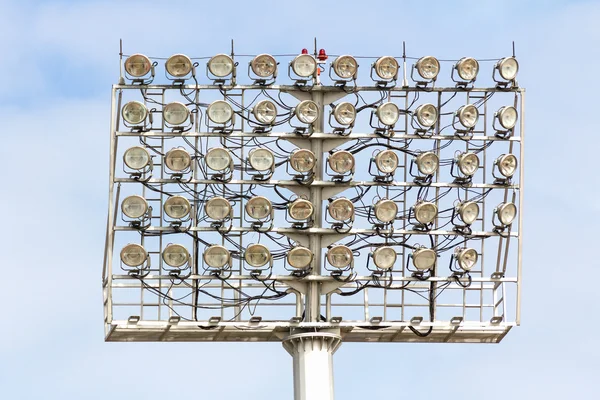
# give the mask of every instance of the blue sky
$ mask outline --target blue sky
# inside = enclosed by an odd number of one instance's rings
[[[522,326],[512,330],[500,345],[344,344],[335,355],[336,396],[340,399],[398,397],[425,399],[442,396],[448,399],[596,398],[594,384],[600,372],[596,331],[600,326],[594,314],[596,291],[592,280],[599,268],[593,231],[598,214],[596,165],[598,137],[594,116],[599,82],[592,74],[599,62],[600,3],[596,1],[381,1],[372,4],[356,1],[336,2],[233,1],[224,3],[130,1],[46,2],[0,0],[1,76],[0,95],[3,145],[0,149],[5,192],[0,201],[5,212],[0,253],[3,283],[0,299],[4,307],[0,333],[0,398],[23,399],[83,398],[88,399],[164,398],[170,396],[279,399],[292,398],[292,360],[279,344],[217,344],[103,343],[101,278],[107,198],[110,86],[118,80],[118,40],[123,37],[127,51],[166,56],[178,52],[201,56],[227,51],[231,37],[242,52],[296,52],[311,45],[314,36],[331,53],[382,55],[401,52],[401,43],[406,40],[409,49],[443,58],[475,57],[490,58],[509,54],[511,41],[515,39],[520,66],[519,83],[527,89],[526,182]]]

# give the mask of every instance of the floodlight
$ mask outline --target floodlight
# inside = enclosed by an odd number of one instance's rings
[[[300,77],[305,78],[309,77],[315,74],[317,67],[317,63],[314,57],[308,54],[300,54],[294,58],[291,63],[291,67],[293,71],[296,75]]]
[[[399,118],[400,113],[399,109],[397,105],[391,102],[387,102],[379,105],[376,110],[375,113],[381,123],[386,126],[391,127],[395,125]]]
[[[288,204],[288,212],[290,217],[295,220],[300,221],[306,220],[312,217],[314,212],[314,208],[313,204],[309,201],[304,199],[297,199]]]
[[[316,158],[313,152],[307,149],[295,149],[291,154],[289,160],[290,165],[294,170],[298,172],[303,173],[309,172],[313,170],[316,164]]]
[[[246,262],[250,265],[254,267],[261,267],[265,265],[271,261],[271,256],[270,252],[267,247],[261,244],[250,244],[244,253],[244,258]]]
[[[151,71],[152,67],[152,63],[148,57],[144,55],[140,54],[134,54],[126,59],[125,64],[125,70],[130,76],[138,78],[147,75]]]
[[[277,63],[273,56],[266,54],[260,54],[253,58],[250,64],[251,69],[254,74],[259,77],[265,79],[263,78],[275,77],[277,70]]]
[[[417,107],[414,114],[419,125],[424,128],[428,129],[434,126],[437,121],[438,115],[437,108],[433,104],[427,103],[428,104],[423,104]]]
[[[478,261],[478,255],[477,251],[471,248],[462,248],[457,250],[456,254],[455,252],[455,257],[460,268],[467,272],[471,270]]]
[[[341,55],[334,60],[332,64],[332,68],[335,73],[339,78],[346,79],[356,78],[358,64],[355,58],[349,55]]]
[[[181,78],[186,76],[192,72],[193,68],[193,64],[191,60],[188,56],[181,54],[177,54],[172,56],[166,61],[165,66],[167,73],[172,76],[177,78]]]
[[[512,57],[505,57],[496,63],[495,67],[495,71],[497,71],[503,79],[507,81],[511,81],[515,79],[518,72],[519,66],[516,58]]]
[[[271,201],[265,197],[261,196],[256,196],[249,199],[245,205],[245,209],[247,214],[252,218],[257,220],[264,219],[270,216],[273,210]]]
[[[275,103],[269,100],[264,99],[258,102],[253,108],[252,113],[259,123],[267,125],[271,125],[275,122],[277,115],[277,109]]]
[[[222,197],[218,196],[209,199],[206,203],[205,208],[207,216],[212,219],[216,221],[222,221],[230,217],[232,212],[232,208],[230,202],[226,199]]]
[[[319,115],[319,110],[317,105],[314,101],[310,100],[304,100],[298,104],[294,110],[296,116],[302,123],[309,124],[313,124],[317,119]]]
[[[494,213],[502,225],[507,226],[511,225],[516,217],[517,209],[515,204],[511,202],[506,202],[498,205],[494,211]]]
[[[469,104],[461,107],[456,111],[455,115],[458,119],[462,126],[466,128],[466,129],[470,129],[474,128],[478,121],[479,116],[479,112],[476,106],[472,105],[473,104]]]
[[[398,62],[394,57],[390,56],[384,56],[377,59],[373,65],[373,69],[377,76],[383,80],[387,81],[392,80],[396,80],[398,75],[399,70],[399,66]]]
[[[345,268],[351,265],[353,261],[353,254],[351,249],[344,245],[338,245],[333,247],[328,250],[326,256],[328,261],[330,265],[336,268]]]
[[[477,76],[479,69],[479,64],[475,58],[469,57],[463,57],[455,64],[454,68],[458,74],[461,79],[467,82],[471,82],[475,80]]]
[[[344,197],[333,200],[328,207],[328,212],[331,217],[332,218],[337,221],[346,221],[354,217],[354,206],[352,202]]]
[[[168,244],[163,251],[162,256],[163,261],[168,265],[175,268],[179,268],[188,263],[190,259],[190,255],[187,249],[183,246],[179,244]]]
[[[172,102],[163,107],[163,118],[169,125],[174,126],[179,126],[185,123],[190,116],[190,112],[188,108],[183,104],[179,102]]]
[[[398,167],[399,161],[397,154],[392,150],[389,149],[378,152],[374,159],[376,167],[381,173],[388,174],[393,174]]]
[[[503,154],[495,160],[494,164],[498,169],[498,170],[503,176],[507,178],[511,178],[515,173],[517,169],[518,162],[516,157],[512,154]]]
[[[222,100],[218,100],[213,102],[208,106],[207,111],[207,115],[210,120],[211,121],[216,124],[227,124],[233,122],[234,114],[233,109],[230,104]]]
[[[456,211],[461,219],[466,225],[470,225],[475,222],[479,215],[479,207],[477,203],[472,201],[464,201],[459,203],[456,207]]]
[[[258,171],[266,171],[272,169],[274,165],[275,159],[273,154],[271,150],[264,148],[255,148],[249,151],[248,160],[252,168]]]
[[[373,260],[377,268],[384,270],[391,269],[394,265],[397,258],[397,254],[394,248],[389,246],[381,246],[376,249],[372,254]]]
[[[123,263],[124,264],[130,267],[137,267],[142,265],[149,257],[148,253],[141,245],[137,244],[133,244],[129,243],[123,248],[120,253],[120,258]]]
[[[470,152],[465,152],[459,154],[456,159],[456,162],[461,173],[468,177],[472,177],[477,171],[479,167],[479,160],[478,156],[474,153]]]
[[[420,173],[427,176],[432,175],[436,172],[439,166],[439,157],[435,153],[431,152],[422,152],[416,157],[415,161],[418,169]]]
[[[170,197],[164,202],[163,209],[165,213],[171,218],[176,219],[183,219],[188,216],[191,210],[191,206],[189,200],[188,200],[182,196],[175,195]]]
[[[423,201],[419,201],[414,207],[414,212],[415,218],[420,224],[425,225],[431,224],[437,216],[438,212],[438,208],[434,203],[430,202]]]
[[[515,107],[511,106],[504,106],[497,111],[494,116],[495,118],[504,129],[509,130],[513,129],[517,122],[518,117],[518,113]]]
[[[180,172],[185,170],[189,168],[191,164],[191,155],[185,149],[181,147],[177,147],[170,150],[166,153],[165,158],[165,164],[167,168],[173,171]]]
[[[335,119],[340,125],[349,126],[353,125],[355,121],[357,112],[355,106],[349,102],[343,102],[336,105],[332,112]]]
[[[331,169],[335,172],[340,174],[344,174],[348,172],[353,171],[355,164],[355,159],[352,153],[344,150],[340,150],[333,153],[328,159],[328,163]]]
[[[204,262],[210,267],[219,269],[224,267],[229,264],[231,259],[231,255],[229,251],[225,247],[218,245],[213,245],[206,248],[206,249],[203,255]]]
[[[398,207],[396,203],[392,200],[386,199],[379,199],[374,206],[374,210],[375,216],[378,220],[386,224],[391,222],[395,219],[398,212]]]
[[[138,219],[144,216],[148,211],[148,203],[144,197],[137,195],[127,196],[122,202],[121,207],[122,212],[128,217],[134,219]]]
[[[421,271],[428,270],[434,266],[437,258],[437,254],[434,250],[426,248],[419,248],[414,250],[412,254],[412,260],[414,267]]]
[[[221,78],[226,77],[232,73],[234,68],[234,63],[232,59],[229,55],[223,54],[219,54],[214,56],[208,61],[207,66],[210,73],[216,77]]]
[[[135,146],[126,150],[123,156],[123,160],[125,165],[129,168],[133,170],[142,170],[151,164],[151,158],[149,152],[144,148],[139,146]]]
[[[132,101],[127,103],[126,103],[122,109],[122,116],[125,122],[131,125],[138,125],[144,122],[148,116],[148,110],[146,106],[142,103],[138,101]]]
[[[427,81],[435,81],[439,73],[440,69],[440,63],[435,57],[431,56],[424,56],[417,61],[414,67],[417,71],[421,78]]]
[[[224,148],[218,147],[216,148],[212,148],[208,150],[205,157],[206,165],[211,169],[215,171],[222,171],[232,168],[232,158],[230,152]]]
[[[297,246],[292,249],[288,252],[286,257],[288,264],[294,268],[301,269],[308,267],[312,262],[313,258],[313,254],[307,247]]]

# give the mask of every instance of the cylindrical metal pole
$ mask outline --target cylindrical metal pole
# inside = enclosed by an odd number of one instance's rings
[[[341,336],[332,333],[322,332],[310,332],[288,336],[283,342],[283,346],[293,358],[294,388],[294,400],[334,400],[333,374],[333,355],[341,344]]]

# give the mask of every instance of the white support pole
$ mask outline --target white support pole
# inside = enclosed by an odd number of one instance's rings
[[[341,337],[335,334],[326,332],[308,332],[288,336],[283,342],[283,346],[293,358],[294,388],[294,400],[334,400],[333,372],[333,355],[341,344]]]

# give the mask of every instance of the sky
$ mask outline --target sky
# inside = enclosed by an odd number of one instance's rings
[[[246,54],[292,52],[311,46],[314,36],[331,53],[380,55],[400,52],[402,40],[412,49],[441,58],[458,58],[464,55],[486,58],[508,55],[514,39],[520,64],[519,83],[527,89],[522,326],[512,330],[500,345],[386,344],[343,344],[334,357],[336,397],[346,399],[395,397],[463,399],[596,398],[600,351],[595,333],[600,325],[592,310],[597,294],[591,281],[600,267],[596,254],[593,226],[598,219],[597,136],[594,112],[599,83],[592,71],[600,61],[597,45],[600,39],[600,1],[400,1],[261,1],[198,2],[118,1],[0,1],[0,51],[0,115],[3,119],[0,173],[5,183],[0,205],[5,211],[0,257],[3,285],[0,300],[4,306],[0,323],[0,398],[21,399],[108,398],[116,399],[177,397],[292,399],[292,359],[278,344],[104,343],[101,278],[107,203],[110,107],[110,86],[118,80],[118,42],[123,38],[126,52],[165,56],[179,52],[204,56],[226,51],[232,38]],[[581,211],[586,195],[592,200]]]

